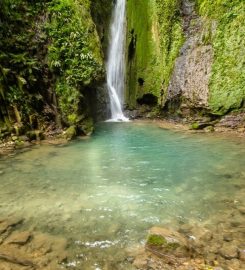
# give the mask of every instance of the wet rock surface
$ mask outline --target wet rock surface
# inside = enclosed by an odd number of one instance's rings
[[[145,246],[135,251],[133,264],[136,269],[169,269],[188,270],[193,269],[202,270],[206,269],[213,270],[239,270],[245,269],[245,247],[244,243],[245,231],[245,220],[243,212],[243,206],[239,203],[230,202],[231,209],[224,213],[217,213],[217,217],[219,221],[205,223],[182,223],[174,229],[170,226],[164,228],[156,227],[151,228]],[[235,227],[234,225],[234,216],[237,219]]]
[[[67,257],[67,242],[64,238],[34,231],[27,231],[23,230],[24,220],[22,219],[8,219],[10,218],[0,220],[0,270],[33,270],[37,269],[44,270],[52,270],[61,269],[61,263],[65,261]]]
[[[183,29],[186,39],[186,40],[181,49],[180,54],[176,61],[174,70],[168,89],[167,99],[170,103],[179,98],[185,100],[181,106],[182,113],[185,109],[184,104],[187,108],[192,107],[201,107],[203,108],[208,107],[208,103],[209,87],[208,87],[213,59],[213,49],[211,45],[203,43],[202,41],[205,30],[203,27],[206,23],[199,17],[198,17],[195,11],[194,4],[188,0],[182,2]]]

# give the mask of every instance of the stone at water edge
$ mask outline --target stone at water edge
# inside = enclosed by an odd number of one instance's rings
[[[171,230],[169,229],[157,227],[153,227],[149,230],[149,234],[146,246],[149,250],[150,251],[158,251],[162,253],[163,254],[170,254],[179,257],[184,257],[188,256],[188,252],[187,243],[186,239],[180,234],[176,231]]]
[[[77,133],[76,127],[75,126],[71,126],[65,131],[64,135],[67,140],[70,140],[76,137]]]
[[[18,136],[15,135],[10,138],[14,141],[17,141],[18,140]]]

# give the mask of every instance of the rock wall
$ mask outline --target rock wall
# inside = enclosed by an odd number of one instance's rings
[[[245,30],[243,22],[245,18],[245,2],[240,0],[230,1],[186,0],[178,1],[158,0],[144,1],[128,0],[128,16],[127,51],[128,65],[127,104],[130,109],[140,107],[148,102],[144,95],[153,95],[157,101],[152,105],[167,112],[173,115],[185,116],[194,113],[213,115],[218,117],[233,111],[244,111],[245,89],[245,63],[242,59],[245,54]]]
[[[188,1],[182,2],[182,12],[184,28],[183,28],[186,38],[186,40],[181,49],[179,57],[176,59],[175,66],[168,88],[167,95],[167,101],[179,99],[181,105],[198,108],[208,108],[209,84],[213,59],[213,47],[209,44],[202,43],[202,39],[205,30],[203,29],[205,22],[195,14],[194,4]]]
[[[140,1],[132,0],[128,0],[127,3],[127,79],[126,102],[129,109],[135,108],[138,104],[151,103],[161,104],[163,97],[163,90],[168,84],[175,60],[183,40],[182,28],[181,27],[179,10],[180,0],[150,0],[152,1],[144,0]]]
[[[182,4],[183,29],[185,34],[186,40],[180,51],[180,56],[176,59],[175,68],[168,88],[167,97],[167,104],[175,102],[179,99],[178,105],[184,108],[188,107],[192,109],[203,109],[214,115],[223,115],[233,110],[242,109],[245,96],[245,86],[241,81],[244,77],[244,63],[240,63],[238,55],[242,55],[244,50],[243,41],[241,39],[241,34],[243,37],[244,28],[240,21],[245,15],[242,8],[245,5],[240,1],[236,1],[232,3],[218,3],[212,6],[208,1],[198,1],[197,5],[193,2],[186,0]],[[236,29],[232,28],[236,25]]]

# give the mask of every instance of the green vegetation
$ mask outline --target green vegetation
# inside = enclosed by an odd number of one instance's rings
[[[95,0],[91,1],[91,8],[90,6],[92,18],[96,25],[98,34],[99,34],[103,51],[106,55],[107,51],[109,42],[109,33],[111,17],[113,5],[113,1],[103,0]]]
[[[158,21],[161,46],[162,51],[163,63],[163,84],[166,95],[166,90],[169,84],[169,83],[175,63],[175,61],[179,54],[180,49],[184,42],[184,37],[182,27],[182,23],[180,14],[180,10],[181,0],[156,0],[157,13]]]
[[[29,129],[40,129],[44,130],[52,123],[56,122],[56,126],[68,126],[73,125],[77,126],[79,132],[84,132],[92,129],[91,113],[88,103],[89,90],[104,77],[103,61],[100,40],[94,23],[91,16],[91,9],[94,8],[94,2],[91,8],[91,0],[51,0],[41,1],[1,0],[0,6],[0,128],[8,127],[18,124],[18,127],[25,125],[25,132]],[[97,9],[99,2],[97,0]]]
[[[179,53],[179,50],[184,40],[179,12],[180,4],[180,0],[155,0],[149,1],[145,0],[141,1],[129,0],[127,3],[128,24],[127,37],[128,63],[127,70],[127,95],[126,99],[128,107],[133,108],[136,104],[137,98],[142,97],[145,93],[150,93],[158,97],[158,103],[161,103],[170,79],[171,73],[173,69],[175,60]]]
[[[179,243],[175,242],[168,242],[163,236],[155,234],[153,234],[149,236],[147,240],[147,245],[152,246],[159,247],[163,248],[168,251],[173,250],[174,250],[180,246]]]
[[[0,122],[10,125],[11,122],[29,122],[29,116],[34,113],[35,109],[41,109],[42,97],[40,94],[40,75],[44,72],[42,64],[44,50],[40,49],[48,39],[42,31],[42,27],[39,23],[45,11],[46,1],[34,1],[36,2],[13,0],[3,0],[0,4],[0,92]]]
[[[191,124],[190,129],[196,130],[200,129],[199,123],[195,122]]]
[[[92,81],[97,81],[103,76],[103,64],[101,55],[99,39],[93,22],[90,16],[90,1],[54,0],[49,5],[49,9],[51,21],[47,26],[48,33],[51,39],[51,43],[48,50],[48,63],[50,68],[56,76],[56,85],[55,87],[63,119],[71,125],[80,122],[84,117],[81,113],[80,109],[81,101],[84,97],[82,91],[86,86],[90,85]]]
[[[162,246],[166,244],[166,241],[164,237],[160,235],[153,234],[149,236],[147,240],[147,244],[150,245],[158,246]]]
[[[38,0],[34,1],[24,0],[0,0],[0,130],[1,138],[12,133],[26,133],[29,129],[45,131],[52,123],[52,127],[74,127],[77,133],[90,133],[93,128],[91,105],[94,93],[93,89],[99,82],[103,82],[105,76],[104,63],[104,55],[107,49],[109,24],[113,1],[103,0]],[[126,101],[128,108],[133,109],[139,104],[151,106],[153,115],[157,105],[164,105],[167,90],[176,60],[184,40],[182,25],[181,0],[127,0],[127,36],[126,40],[127,62],[127,80]],[[209,106],[212,114],[222,115],[234,110],[244,109],[245,97],[245,23],[245,2],[241,0],[193,0],[196,4],[196,8],[204,23],[201,45],[211,45],[214,50],[214,57],[209,85]],[[149,100],[155,101],[151,104],[146,104]],[[199,20],[191,20],[193,24]]]
[[[214,49],[214,60],[212,68],[212,74],[209,87],[210,89],[209,105],[213,113],[222,115],[232,110],[241,108],[245,100],[245,62],[244,58],[245,52],[245,2],[242,0],[236,0],[232,1],[226,0],[219,1],[209,0],[197,0],[198,6],[198,10],[201,15],[217,22],[217,30],[211,42]]]

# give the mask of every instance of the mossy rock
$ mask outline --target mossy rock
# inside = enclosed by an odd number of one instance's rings
[[[25,146],[25,142],[20,140],[16,140],[15,143],[15,147],[17,148],[21,148]]]
[[[204,128],[205,132],[214,132],[215,130],[213,126],[208,126]]]
[[[12,141],[18,141],[18,136],[14,135],[11,137]]]
[[[71,140],[75,138],[77,134],[77,130],[75,126],[70,126],[65,132],[65,137],[67,140]]]
[[[190,129],[195,130],[201,130],[208,127],[211,128],[209,129],[213,128],[212,124],[207,122],[208,123],[205,123],[195,122],[191,124]]]
[[[191,124],[190,129],[195,130],[201,129],[199,127],[199,124],[196,122],[195,122]]]
[[[176,231],[171,230],[171,229],[156,227],[152,227],[149,232],[149,235],[147,240],[146,245],[147,250],[151,251],[155,250],[164,254],[170,254],[179,257],[187,256],[188,252],[188,248],[187,247],[188,245],[186,240],[185,237]]]
[[[159,105],[163,105],[164,99],[174,66],[175,60],[179,54],[179,51],[184,41],[184,38],[179,9],[181,0],[143,0],[139,1],[133,0],[127,0],[127,29],[126,42],[127,64],[127,73],[125,102],[130,110],[137,108],[137,99],[141,99],[144,94],[151,94],[155,96]]]
[[[160,235],[153,234],[148,237],[147,244],[148,246],[159,247],[163,248],[164,250],[169,251],[177,249],[181,245],[176,241],[171,241],[167,240],[164,236]]]
[[[94,125],[93,120],[92,118],[87,118],[86,120],[85,118],[80,126],[81,132],[86,135],[91,135],[94,129]]]
[[[147,245],[162,246],[167,243],[166,242],[166,241],[164,237],[160,235],[151,235],[149,237],[148,236]]]

